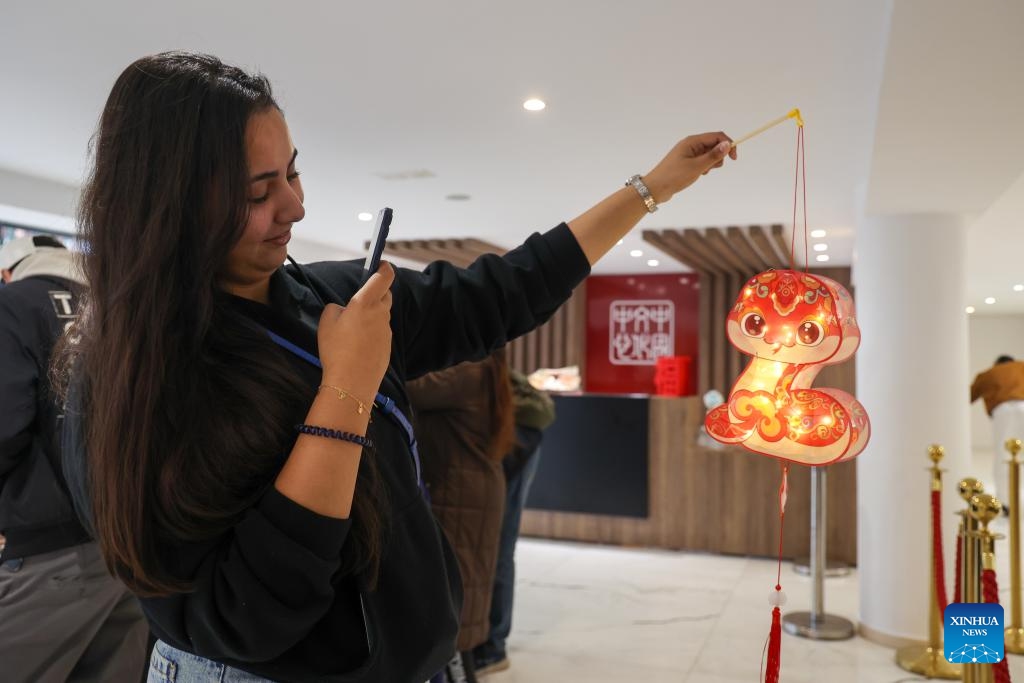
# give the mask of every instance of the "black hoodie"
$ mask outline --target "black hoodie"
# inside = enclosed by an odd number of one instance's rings
[[[48,375],[50,358],[55,343],[67,323],[76,317],[80,285],[68,277],[75,277],[71,253],[62,249],[45,249],[23,260],[15,269],[15,281],[0,287],[0,533],[7,543],[0,553],[0,562],[46,553],[87,542],[89,538],[73,511],[60,467],[59,446],[59,425],[63,416],[51,393]]]
[[[282,496],[273,486],[229,533],[206,543],[178,543],[164,555],[176,558],[174,573],[197,584],[194,592],[141,601],[155,633],[164,641],[180,649],[275,680],[380,683],[422,683],[442,668],[454,652],[461,604],[461,589],[456,562],[417,486],[415,469],[405,434],[395,422],[378,416],[369,427],[390,510],[389,534],[385,537],[378,587],[367,591],[363,577],[337,573],[350,521],[323,517]],[[393,339],[391,362],[379,391],[395,399],[402,412],[409,413],[404,381],[467,360],[476,360],[546,321],[590,271],[586,257],[564,223],[543,235],[535,235],[505,257],[483,256],[466,270],[438,262],[419,272],[397,269],[391,320]],[[272,277],[270,306],[239,300],[236,304],[253,320],[316,356],[316,335],[314,325],[325,302],[345,304],[362,284],[361,263],[331,263],[284,268]],[[85,496],[79,423],[68,410],[67,446],[69,480],[79,496]],[[314,366],[282,349],[314,388],[321,375]]]

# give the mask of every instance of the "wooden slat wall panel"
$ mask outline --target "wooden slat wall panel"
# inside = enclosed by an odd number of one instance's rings
[[[729,377],[729,364],[727,360],[732,348],[726,337],[725,320],[729,303],[728,282],[728,276],[720,275],[711,279],[711,300],[712,310],[710,318],[712,328],[706,332],[702,331],[701,334],[709,334],[712,346],[712,354],[711,377],[715,384],[724,394],[729,389],[722,384],[722,380]]]
[[[721,262],[727,264],[731,271],[744,279],[757,274],[759,270],[748,267],[736,250],[730,244],[718,229],[708,229],[703,235],[708,245],[718,256]]]
[[[708,272],[701,272],[699,280],[699,294],[698,298],[699,314],[698,341],[698,358],[697,362],[698,394],[703,395],[711,384],[711,377],[712,339],[708,331],[713,328],[712,313],[713,308],[711,298],[714,286],[711,281],[713,276]]]
[[[651,517],[646,520],[525,510],[523,534],[628,545],[645,545],[774,557],[778,540],[777,492],[779,465],[772,459],[756,456],[738,448],[713,451],[694,445],[705,414],[700,396],[677,399],[651,399],[650,486]],[[789,257],[780,229],[753,226],[746,231],[734,226],[707,240],[699,230],[644,231],[644,239],[699,273],[699,355],[697,373],[699,393],[714,387],[727,393],[749,359],[735,350],[726,338],[724,319],[746,277],[771,267],[787,269]],[[583,284],[543,327],[509,344],[510,364],[525,373],[540,367],[579,366],[585,373],[585,288]],[[856,560],[856,470],[854,462],[829,467],[828,556],[853,564]],[[388,241],[387,253],[422,262],[443,258],[464,267],[482,253],[501,253],[503,249],[477,240]],[[784,556],[807,555],[809,548],[809,469],[797,467],[791,469]],[[826,367],[814,385],[839,388],[854,393],[854,364]],[[850,288],[849,268],[811,269],[829,277]]]
[[[585,330],[585,288],[581,285],[566,304],[561,307],[546,324],[528,334],[509,343],[507,349],[511,366],[527,374],[541,367],[561,367],[574,364],[582,366],[584,356]],[[489,253],[503,254],[505,249],[481,240],[469,238],[461,239],[450,238],[422,240],[387,240],[384,254],[424,263],[436,260],[445,260],[461,267],[466,267],[481,255]]]
[[[692,228],[686,228],[682,234],[682,241],[690,251],[698,256],[703,262],[705,268],[714,270],[721,273],[732,272],[732,267],[723,259],[722,259],[706,241],[700,231]]]
[[[780,467],[773,459],[756,456],[738,447],[712,451],[696,445],[696,437],[705,413],[699,396],[674,399],[653,397],[649,408],[649,489],[650,517],[643,519],[535,510],[524,510],[521,530],[524,535],[635,546],[647,546],[771,557],[778,553],[779,525],[777,502]],[[829,557],[851,564],[856,564],[855,497],[855,463],[845,463],[829,467],[829,498],[827,544]],[[810,496],[810,468],[791,467],[783,555],[788,559],[809,554]]]
[[[447,239],[413,240],[386,240],[384,254],[426,264],[436,260],[446,260],[460,267],[466,267],[479,256],[485,253],[504,254],[506,249],[480,240],[447,238]],[[369,248],[369,242],[364,242],[364,248]]]
[[[541,367],[562,367],[570,365],[579,365],[582,377],[584,372],[583,363],[586,333],[585,324],[585,282],[576,288],[569,300],[559,308],[549,321],[536,330],[511,342],[508,346],[511,366],[516,369],[527,374]]]
[[[790,250],[781,224],[765,228],[759,226],[720,228],[644,231],[644,239],[700,274],[699,313],[700,336],[697,374],[699,395],[714,387],[726,394],[751,359],[737,351],[725,337],[725,316],[747,278],[768,268],[789,269]],[[679,514],[690,515],[672,527],[669,547],[705,549],[719,552],[771,556],[777,551],[778,527],[775,496],[751,497],[748,503],[729,508],[728,501],[764,487],[766,482],[777,482],[770,489],[776,489],[780,469],[774,460],[756,456],[737,448],[710,452],[695,446],[685,450],[682,482],[713,482],[714,491],[693,491],[694,496],[727,502],[718,526],[700,526],[708,521],[705,507],[679,509]],[[856,468],[853,462],[829,467],[828,556],[850,563],[856,563]],[[787,510],[787,524],[801,531],[788,531],[783,545],[786,556],[807,555],[809,544],[809,468],[794,467],[790,472],[790,506]],[[823,369],[814,386],[837,388],[855,394],[855,365],[853,361]],[[682,444],[691,444],[688,434],[696,434],[703,421],[703,407],[696,396],[694,407],[687,414]],[[809,269],[839,282],[853,294],[849,267]],[[685,519],[701,520],[690,525]],[[625,537],[637,537],[635,530]]]
[[[804,245],[786,239],[783,226],[779,224],[773,224],[770,229],[772,238],[776,247],[780,250],[784,257],[788,257],[794,264],[794,268],[799,268],[801,263],[805,263],[804,254],[798,252]]]
[[[789,257],[783,227],[775,223],[767,230],[755,224],[745,231],[735,226],[725,229],[711,228],[701,231],[693,228],[644,231],[643,238],[676,260],[697,271],[701,278],[701,291],[699,299],[700,341],[697,372],[699,394],[713,388],[725,392],[731,389],[732,383],[749,361],[728,342],[724,329],[725,316],[748,277],[769,268],[789,268]],[[852,392],[853,369],[845,371],[829,368],[823,376],[838,378],[831,386]],[[849,289],[849,268],[809,269],[834,278]]]
[[[788,246],[780,251],[776,249],[768,235],[761,226],[755,225],[749,227],[749,234],[752,243],[760,254],[772,267],[779,268],[788,268],[790,263],[789,257],[790,251]]]
[[[763,258],[751,244],[746,235],[738,226],[731,226],[727,228],[728,243],[743,260],[751,275],[764,271],[771,267],[768,261]]]

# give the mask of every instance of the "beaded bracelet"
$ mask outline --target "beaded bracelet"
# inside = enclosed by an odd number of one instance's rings
[[[361,446],[365,448],[373,448],[373,442],[368,437],[349,432],[340,431],[314,425],[298,424],[295,428],[299,433],[335,439],[350,442]]]
[[[318,391],[324,389],[330,389],[337,393],[339,401],[348,398],[349,398],[358,404],[358,414],[362,414],[367,411],[367,404],[356,397],[350,392],[344,389],[330,385],[322,384],[318,387]]]

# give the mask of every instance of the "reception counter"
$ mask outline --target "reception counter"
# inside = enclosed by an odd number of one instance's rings
[[[526,536],[579,541],[772,557],[777,554],[779,525],[777,505],[781,468],[778,461],[736,447],[710,448],[697,443],[705,412],[699,397],[674,398],[636,395],[580,395],[555,395],[558,418],[545,434],[538,470],[524,511],[521,532]],[[856,464],[846,463],[828,468],[828,557],[856,564]],[[783,554],[787,557],[807,556],[809,548],[809,468],[791,465]]]

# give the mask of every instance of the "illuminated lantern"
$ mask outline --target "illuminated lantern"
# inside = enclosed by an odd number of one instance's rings
[[[864,407],[849,393],[836,389],[812,388],[813,381],[823,367],[850,359],[861,342],[852,298],[842,286],[829,278],[792,270],[777,270],[760,273],[747,282],[727,318],[727,334],[733,346],[754,358],[732,388],[728,401],[707,413],[705,424],[708,434],[721,443],[736,444],[754,452],[800,464],[818,466],[850,459],[862,452],[870,435],[870,423]]]

